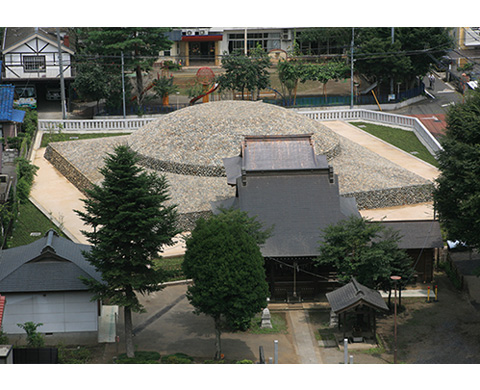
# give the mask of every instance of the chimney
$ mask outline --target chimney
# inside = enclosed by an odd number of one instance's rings
[[[66,35],[63,38],[63,45],[67,47],[69,47],[70,46],[69,37],[70,36]]]

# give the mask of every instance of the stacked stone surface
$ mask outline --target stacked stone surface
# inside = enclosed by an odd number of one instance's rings
[[[102,176],[98,171],[107,153],[111,153],[116,145],[127,144],[141,156],[141,163],[145,168],[165,174],[170,185],[171,203],[177,204],[185,228],[191,227],[197,217],[208,214],[211,209],[211,202],[232,197],[236,191],[227,184],[222,159],[239,155],[242,140],[248,135],[269,135],[312,134],[316,153],[325,155],[338,176],[340,195],[355,196],[359,208],[375,208],[418,203],[431,200],[432,183],[353,142],[338,135],[318,122],[286,109],[260,102],[222,101],[196,105],[176,111],[148,124],[130,135],[79,141],[71,141],[51,144],[47,149],[46,156],[65,176],[81,189],[85,186],[84,180],[79,181],[78,177],[87,178],[92,183],[101,184]]]

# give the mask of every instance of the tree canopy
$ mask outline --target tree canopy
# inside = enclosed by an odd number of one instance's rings
[[[401,82],[410,87],[417,77],[423,77],[430,69],[431,64],[448,52],[452,46],[452,39],[447,28],[433,27],[402,27],[394,28],[394,39],[392,44],[392,28],[371,27],[355,29],[355,69],[366,75],[375,77],[379,83],[386,82],[392,78],[397,82]]]
[[[437,180],[437,185],[434,191],[434,201],[442,226],[446,229],[448,238],[465,242],[469,246],[479,248],[480,244],[480,191],[480,90],[475,90],[468,95],[464,103],[455,105],[449,110],[446,120],[447,124],[446,133],[441,142],[443,149],[438,154],[439,169],[441,173]]]
[[[186,243],[187,247],[183,264],[183,269],[186,276],[193,279],[193,285],[188,287],[187,297],[194,307],[197,314],[202,313],[212,317],[215,323],[216,341],[216,349],[215,358],[219,359],[221,355],[221,330],[225,325],[234,330],[243,330],[247,329],[253,316],[266,306],[269,292],[263,265],[264,261],[258,244],[265,241],[266,235],[259,222],[240,211],[224,210],[219,214],[213,216],[207,220],[201,218]]]
[[[401,276],[404,281],[408,280],[413,272],[410,259],[406,252],[398,248],[398,243],[400,239],[398,232],[386,228],[377,222],[372,222],[360,217],[354,216],[329,226],[324,230],[319,250],[320,254],[316,261],[318,265],[332,265],[338,273],[337,277],[340,282],[346,283],[350,281],[351,277],[355,277],[360,283],[370,288],[388,290],[390,285],[390,276],[395,275]]]
[[[96,55],[89,60],[94,61],[102,66],[104,70],[111,69],[105,73],[110,73],[112,66],[116,69],[118,74],[121,75],[121,53],[124,52],[124,66],[126,71],[134,71],[136,74],[136,95],[140,97],[140,94],[144,88],[143,76],[142,72],[150,70],[153,63],[157,60],[160,51],[169,49],[172,43],[165,34],[169,29],[167,28],[111,27],[103,27],[101,28],[87,28],[81,29],[80,33],[83,43],[82,56],[86,54]]]
[[[243,100],[245,91],[249,91],[252,95],[256,92],[266,88],[270,86],[270,77],[268,69],[270,65],[270,59],[264,50],[260,48],[255,48],[250,51],[250,55],[245,55],[242,51],[238,50],[230,54],[226,54],[222,59],[222,67],[226,71],[218,79],[221,90],[241,91]]]
[[[92,246],[90,251],[85,253],[85,257],[102,275],[102,283],[92,279],[83,279],[86,284],[94,294],[95,299],[107,300],[113,304],[124,307],[126,344],[127,355],[133,358],[132,326],[131,311],[140,312],[144,310],[135,292],[146,294],[162,289],[161,283],[166,281],[167,275],[162,269],[154,269],[152,260],[157,257],[163,246],[173,244],[172,239],[178,232],[176,226],[176,206],[165,204],[169,199],[167,183],[165,177],[145,172],[136,165],[139,157],[125,145],[121,145],[105,158],[105,165],[100,171],[104,178],[102,185],[95,185],[86,191],[89,198],[84,199],[85,211],[76,211],[83,221],[94,230],[83,232]]]

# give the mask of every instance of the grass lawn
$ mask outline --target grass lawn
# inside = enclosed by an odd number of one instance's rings
[[[404,130],[376,124],[361,122],[351,122],[352,124],[373,135],[417,157],[434,166],[438,167],[438,163],[434,157],[418,139],[415,134],[411,131]]]
[[[10,248],[28,244],[33,242],[44,236],[47,231],[52,228],[56,230],[61,236],[65,237],[58,227],[44,215],[41,211],[37,209],[35,205],[29,201],[28,203],[19,205],[19,211],[12,237],[8,241],[8,247]],[[35,233],[32,237],[31,233]],[[36,234],[40,232],[40,235]]]
[[[41,144],[41,147],[46,147],[51,142],[73,141],[74,140],[90,139],[107,137],[122,136],[130,134],[128,133],[85,133],[87,134],[79,133],[44,133]]]
[[[271,320],[272,328],[261,328],[261,313],[258,314],[252,319],[250,327],[247,332],[254,334],[288,334],[288,328],[285,316],[285,313],[279,312],[280,313],[271,312]]]
[[[182,270],[183,256],[177,256],[179,257],[162,258],[158,259],[154,259],[154,266],[156,269],[160,268],[164,269],[170,273],[169,281],[181,280],[185,279],[185,277]]]

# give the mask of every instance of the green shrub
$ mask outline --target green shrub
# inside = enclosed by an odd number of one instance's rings
[[[237,361],[236,364],[254,364],[253,361],[252,361],[248,359],[242,359],[244,360]]]
[[[181,353],[177,353],[175,354],[167,355],[161,358],[161,362],[164,364],[192,364],[194,359],[194,358],[185,354]]]
[[[4,345],[9,343],[8,340],[8,338],[6,334],[0,329],[0,345]]]
[[[62,343],[57,344],[58,352],[58,358],[60,364],[84,364],[89,362],[92,356],[91,350],[83,346],[71,347],[67,347]]]
[[[160,353],[153,351],[135,351],[135,358],[128,358],[125,353],[119,355],[115,362],[117,364],[158,364],[160,359]]]
[[[37,348],[42,347],[46,344],[42,335],[36,331],[37,328],[43,325],[43,323],[35,323],[30,321],[23,324],[17,324],[17,326],[23,329],[27,334],[27,339],[26,337],[28,347]]]
[[[225,360],[217,360],[209,359],[204,361],[204,364],[226,364]]]

